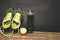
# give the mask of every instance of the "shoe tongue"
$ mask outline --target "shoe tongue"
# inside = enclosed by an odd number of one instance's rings
[[[12,13],[9,13],[5,16],[4,21],[12,20],[11,19]]]
[[[13,19],[14,21],[19,22],[20,22],[21,16],[21,14],[20,13],[16,13],[16,14]]]
[[[14,17],[14,19],[20,20],[21,16],[21,14],[20,13],[16,13]]]

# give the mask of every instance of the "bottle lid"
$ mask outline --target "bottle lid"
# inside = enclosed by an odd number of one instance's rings
[[[28,10],[28,15],[33,15],[33,12],[30,10]]]

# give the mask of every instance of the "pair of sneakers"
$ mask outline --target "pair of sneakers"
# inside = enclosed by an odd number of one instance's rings
[[[22,9],[21,8],[17,8],[14,12],[14,8],[10,8],[6,11],[6,15],[3,20],[2,23],[3,32],[8,29],[8,30],[12,29],[12,34],[14,29],[15,31],[17,28],[19,33],[19,29],[21,25],[21,21],[22,13]],[[5,30],[4,31],[4,29],[5,29]]]

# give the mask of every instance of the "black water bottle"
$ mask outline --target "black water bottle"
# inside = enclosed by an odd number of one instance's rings
[[[34,16],[32,11],[30,10],[28,10],[27,15],[27,27],[28,33],[32,33],[33,31],[33,20]]]

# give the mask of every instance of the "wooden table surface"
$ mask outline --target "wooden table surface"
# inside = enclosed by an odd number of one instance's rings
[[[2,35],[0,35],[0,40],[60,40],[60,32],[34,32],[31,34],[24,35],[18,34],[13,34],[13,36],[9,38]]]

